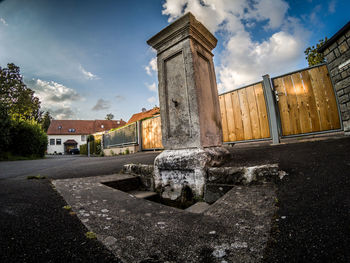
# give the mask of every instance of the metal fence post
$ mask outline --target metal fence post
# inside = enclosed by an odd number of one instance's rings
[[[137,121],[137,133],[138,139],[139,151],[140,153],[143,149],[142,148],[142,119],[141,121]]]
[[[266,100],[267,105],[270,128],[271,137],[272,137],[273,144],[279,144],[280,142],[280,137],[278,125],[278,120],[276,107],[275,100],[275,95],[273,90],[272,87],[270,78],[268,74],[267,74],[263,76],[263,88]]]

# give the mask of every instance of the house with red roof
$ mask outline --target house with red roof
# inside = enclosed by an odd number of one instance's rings
[[[87,136],[94,133],[106,131],[111,129],[121,127],[127,123],[121,119],[119,120],[52,120],[47,132],[48,138],[48,145],[47,154],[63,154],[68,153],[70,149],[77,148],[81,145],[87,143]]]
[[[143,109],[141,112],[133,114],[132,116],[127,123],[128,124],[134,123],[134,122],[146,119],[146,118],[150,118],[156,115],[160,114],[160,109],[159,107],[155,107],[149,110]]]

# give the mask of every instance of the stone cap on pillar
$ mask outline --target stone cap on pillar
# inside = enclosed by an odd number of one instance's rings
[[[209,52],[216,47],[217,40],[213,34],[201,23],[197,20],[192,13],[188,12],[183,16],[172,23],[147,41],[147,44],[151,46],[157,50],[158,55],[186,38],[192,38],[203,46]]]

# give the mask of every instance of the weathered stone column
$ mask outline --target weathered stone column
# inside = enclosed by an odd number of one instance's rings
[[[202,196],[206,172],[206,168],[219,163],[228,152],[222,145],[222,135],[221,118],[215,74],[211,50],[216,46],[217,40],[191,13],[187,13],[154,36],[146,42],[157,50],[160,107],[162,126],[162,139],[165,150],[155,159],[155,186],[162,194],[163,198],[169,198],[173,200],[192,194],[195,198]]]

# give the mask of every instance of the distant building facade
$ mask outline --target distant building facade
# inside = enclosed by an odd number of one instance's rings
[[[119,120],[52,120],[47,132],[48,138],[48,145],[47,154],[64,154],[68,153],[70,149],[78,148],[83,144],[87,144],[87,136],[94,133],[106,131],[111,129],[121,127],[127,123],[121,119]]]

